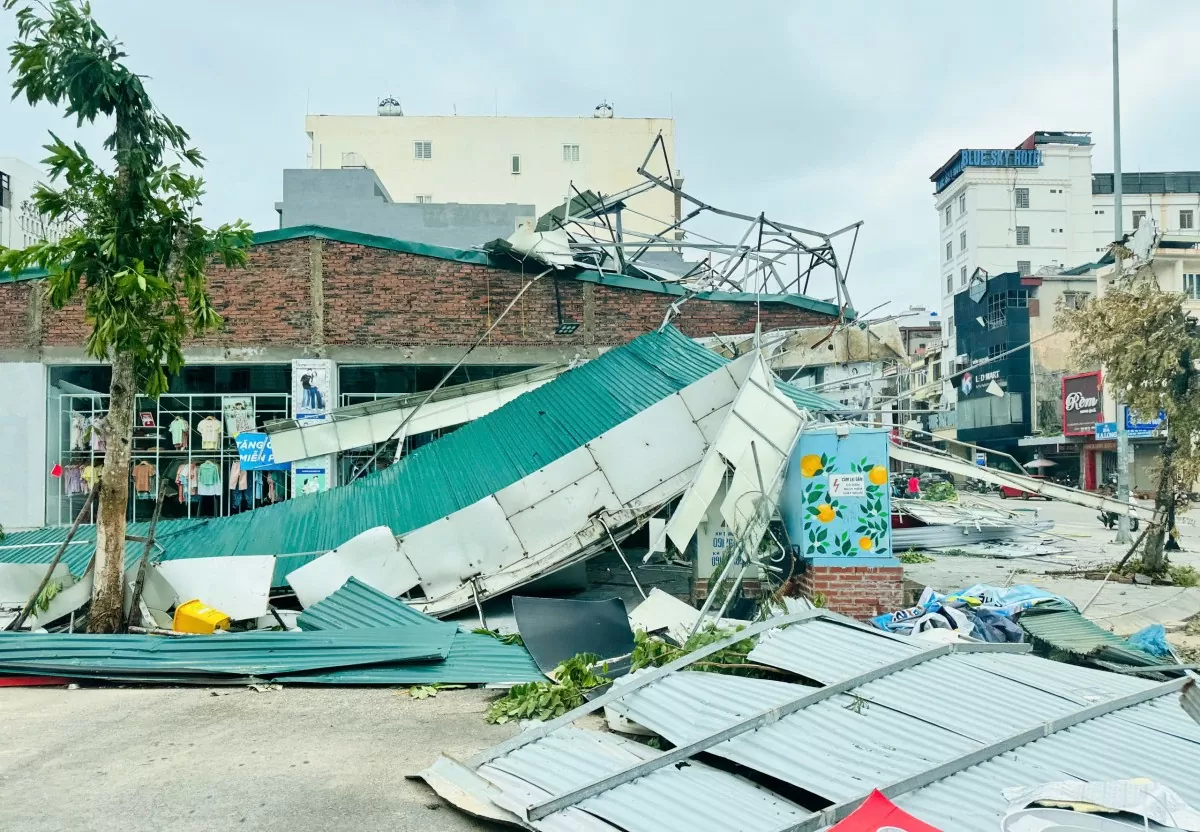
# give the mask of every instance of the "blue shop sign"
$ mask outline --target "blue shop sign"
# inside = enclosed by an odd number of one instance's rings
[[[242,432],[235,438],[239,455],[240,466],[243,471],[266,470],[286,470],[290,467],[289,463],[276,463],[268,434],[262,433]]]
[[[1125,420],[1126,430],[1131,433],[1135,431],[1151,433],[1160,429],[1167,418],[1165,412],[1160,410],[1155,418],[1146,422],[1134,421],[1134,415],[1130,408],[1125,408]]]
[[[1126,433],[1129,439],[1138,439],[1151,438],[1161,434],[1165,421],[1165,413],[1160,412],[1159,416],[1156,420],[1149,422],[1133,422],[1128,410],[1126,410]],[[1115,440],[1117,436],[1117,421],[1096,423],[1095,434],[1095,440]]]
[[[966,167],[1040,167],[1043,163],[1041,151],[1036,149],[961,149],[957,158],[937,176],[935,192],[939,193],[951,184],[963,171]]]

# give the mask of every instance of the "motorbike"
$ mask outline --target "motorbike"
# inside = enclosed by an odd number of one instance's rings
[[[1112,530],[1118,528],[1120,516],[1117,512],[1102,510],[1098,513],[1098,518],[1106,529]],[[1099,492],[1111,497],[1116,495],[1117,479],[1115,473],[1109,477],[1107,482],[1098,489]],[[1139,527],[1139,521],[1137,517],[1129,516],[1129,531],[1137,531]]]

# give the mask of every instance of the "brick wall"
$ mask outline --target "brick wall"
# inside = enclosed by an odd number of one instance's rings
[[[821,566],[809,565],[807,570],[799,578],[800,589],[803,595],[811,600],[817,592],[825,596],[825,607],[832,611],[860,619],[864,619],[902,608],[903,595],[902,591],[903,567]]]
[[[210,268],[208,279],[213,304],[225,319],[224,329],[193,342],[205,346],[247,347],[374,346],[454,346],[470,344],[503,310],[533,271],[525,274],[346,243],[306,238],[254,246],[245,269]],[[491,336],[492,346],[616,346],[659,326],[674,296],[547,276],[530,288]],[[755,304],[688,300],[674,323],[690,337],[753,332],[756,315]],[[29,283],[0,284],[0,347],[27,346],[30,320]],[[78,304],[61,310],[45,310],[43,322],[44,346],[81,346],[89,330]],[[780,304],[762,305],[763,329],[825,324],[832,320],[827,316]],[[563,318],[581,324],[575,333],[564,336],[553,333],[559,322],[558,304]],[[314,312],[312,303],[314,285],[323,293],[323,304]]]

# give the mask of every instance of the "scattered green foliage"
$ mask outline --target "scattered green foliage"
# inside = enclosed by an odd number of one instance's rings
[[[496,639],[504,644],[524,646],[524,641],[519,633],[502,634],[497,630],[480,627],[474,628],[471,632],[475,634],[486,635]]]
[[[935,558],[910,548],[909,550],[896,556],[902,564],[918,564],[935,562]]]
[[[510,689],[506,696],[493,703],[485,717],[485,721],[495,724],[504,724],[510,721],[524,719],[551,720],[584,703],[585,691],[607,684],[605,676],[607,668],[596,655],[586,653],[577,655],[560,664],[553,673],[553,681],[537,682],[516,685]]]
[[[460,684],[438,684],[413,686],[408,689],[409,697],[419,700],[436,697],[441,690],[462,689],[467,686]]]
[[[657,667],[668,663],[682,656],[734,635],[741,629],[720,628],[710,624],[689,638],[681,648],[659,638],[651,636],[640,630],[635,633],[635,644],[631,659],[631,669],[635,670],[647,667]],[[702,661],[693,663],[686,669],[758,677],[766,676],[769,669],[748,662],[748,655],[754,644],[752,639],[747,638],[714,653]]]
[[[932,484],[922,492],[922,499],[928,501],[940,502],[957,500],[958,496],[956,488],[951,482],[940,481]]]
[[[828,603],[827,596],[823,593],[818,591],[813,593],[811,600],[811,602],[815,608],[826,608]]]
[[[1171,579],[1177,586],[1186,587],[1194,587],[1200,584],[1200,573],[1193,567],[1189,565],[1168,565],[1168,573]]]
[[[51,581],[42,589],[35,602],[35,608],[38,613],[45,613],[48,609],[51,602],[62,590],[63,586],[61,582]]]

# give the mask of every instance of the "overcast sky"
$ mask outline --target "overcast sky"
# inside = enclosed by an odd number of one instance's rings
[[[860,311],[890,300],[889,312],[920,302],[936,308],[939,283],[937,225],[928,176],[959,147],[1012,147],[1036,129],[1092,131],[1095,171],[1111,171],[1111,4],[1105,0],[1009,0],[1000,4],[941,0],[802,2],[441,2],[176,1],[93,0],[94,13],[110,34],[126,42],[130,67],[149,76],[149,91],[163,111],[190,131],[208,160],[205,219],[213,224],[242,216],[258,230],[276,227],[282,168],[306,166],[305,113],[369,114],[382,95],[396,95],[410,114],[492,114],[574,116],[588,113],[604,98],[614,103],[617,116],[675,116],[678,166],[686,173],[688,190],[723,207],[826,230],[865,220],[850,278],[851,294]],[[1200,2],[1122,0],[1123,151],[1125,171],[1200,169],[1196,91],[1200,82]],[[38,161],[47,129],[78,135],[53,109],[4,99],[0,101],[0,154]],[[0,42],[10,43],[16,34],[11,12],[0,12]]]

